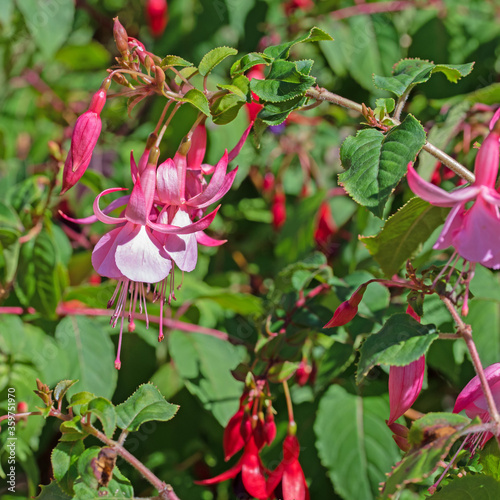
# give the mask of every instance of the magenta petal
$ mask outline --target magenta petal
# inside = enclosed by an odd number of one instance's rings
[[[98,274],[109,278],[120,279],[123,275],[116,265],[115,259],[115,255],[117,244],[116,239],[119,233],[123,230],[128,231],[128,228],[120,227],[112,230],[102,236],[96,245],[92,253],[92,265]]]
[[[479,196],[474,204],[465,215],[461,229],[455,233],[453,240],[453,244],[460,255],[471,262],[478,262],[487,267],[494,268],[500,267],[500,217],[498,211],[498,207],[489,205]]]
[[[460,231],[464,220],[465,203],[461,203],[456,205],[450,212],[447,217],[444,226],[433,247],[435,249],[445,249],[453,245],[453,238],[458,231]]]
[[[158,195],[162,203],[179,205],[180,203],[179,195],[180,185],[176,166],[172,159],[170,158],[158,166],[157,173],[157,189]]]
[[[230,152],[228,156],[228,160],[229,162],[233,160],[239,153],[248,136],[253,125],[253,122],[251,122],[247,129],[244,132],[237,144]]]
[[[500,148],[499,139],[499,135],[495,132],[491,132],[484,140],[476,156],[475,165],[475,180],[474,185],[478,186],[481,185],[491,188],[495,187],[496,180],[498,172]]]
[[[100,209],[99,204],[100,198],[105,195],[117,191],[126,190],[126,188],[110,188],[102,192],[96,197],[94,201],[93,206],[94,213],[98,220],[104,223],[111,224],[115,224],[125,222],[128,220],[124,217],[118,218],[108,216]]]
[[[167,234],[185,234],[194,233],[205,229],[210,226],[214,218],[220,207],[220,204],[214,211],[195,222],[185,227],[179,227],[172,225],[166,224],[162,224],[154,223],[150,221],[147,222],[147,225],[156,231],[160,233]]]
[[[480,415],[480,410],[477,406],[483,407],[486,405],[478,376],[477,375],[470,380],[470,381],[458,396],[452,413],[458,413],[464,410],[470,418],[474,418],[476,415]],[[484,369],[485,376],[492,391],[497,407],[500,400],[500,363],[495,363]]]
[[[169,273],[171,269],[171,261],[165,253],[160,243],[152,233],[144,226],[136,226],[131,235],[124,235],[123,240],[120,233],[117,239],[118,247],[117,245],[115,256],[116,265],[123,275],[133,281],[148,283],[156,283],[164,279]]]
[[[283,472],[282,483],[283,500],[305,500],[309,498],[308,490],[305,479],[304,474],[299,462],[296,460],[288,464]]]
[[[126,219],[135,224],[141,225],[145,226],[149,213],[146,209],[146,200],[141,184],[140,178],[137,178],[130,196],[129,202],[125,211],[125,215]]]
[[[202,161],[205,155],[206,147],[207,136],[206,132],[206,128],[204,124],[199,124],[196,128],[193,133],[190,150],[187,155],[188,168],[197,170],[201,168]]]
[[[421,391],[425,369],[425,356],[421,356],[419,359],[405,366],[391,366],[389,374],[389,385],[390,413],[388,425],[392,424],[396,420],[404,414],[413,404]]]
[[[190,200],[189,201],[189,206],[200,206],[208,201],[212,201],[223,185],[227,170],[228,158],[227,149],[223,156],[216,166],[213,174],[209,184],[204,191]]]
[[[212,238],[202,231],[199,231],[195,233],[196,239],[199,244],[206,246],[220,246],[227,242],[227,240],[217,240],[213,238]]]
[[[131,173],[132,180],[135,185],[135,183],[138,177],[139,171],[133,155],[133,150],[132,150],[130,155]]]
[[[418,175],[410,162],[408,166],[408,171],[407,178],[409,186],[414,193],[422,199],[431,203],[432,205],[444,207],[451,207],[460,202],[472,200],[478,194],[478,187],[471,187],[459,189],[456,191],[449,193],[431,183],[427,182]]]
[[[221,186],[217,193],[211,198],[202,203],[198,202],[199,203],[193,203],[193,206],[196,206],[198,208],[205,208],[222,198],[230,189],[234,181],[234,179],[237,173],[237,168],[236,168],[225,176]],[[191,205],[191,200],[186,204]]]

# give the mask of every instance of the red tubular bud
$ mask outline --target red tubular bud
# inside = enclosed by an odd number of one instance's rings
[[[271,172],[267,172],[264,176],[263,182],[262,189],[264,193],[269,193],[274,187],[274,180],[275,182],[274,174]]]
[[[361,285],[355,292],[348,301],[343,302],[336,310],[332,318],[323,328],[331,328],[337,326],[342,326],[350,322],[356,315],[358,310],[358,306],[361,301],[366,290],[366,285]]]
[[[307,382],[311,373],[312,369],[312,367],[308,364],[306,360],[303,359],[299,365],[295,374],[295,379],[298,385],[300,386],[304,386]]]
[[[276,192],[273,201],[272,210],[271,208],[273,219],[272,218],[274,230],[278,230],[282,227],[286,220],[286,198],[284,193],[280,192]]]
[[[146,13],[151,34],[155,37],[160,37],[163,33],[166,27],[168,20],[168,5],[166,0],[147,0],[146,7]]]

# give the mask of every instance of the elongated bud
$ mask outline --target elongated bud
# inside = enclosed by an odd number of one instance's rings
[[[100,134],[102,125],[100,115],[106,100],[106,94],[111,82],[111,78],[107,77],[104,81],[99,91],[93,96],[88,110],[77,119],[72,135],[70,150],[66,159],[63,172],[63,183],[61,194],[65,193],[69,189],[76,184],[83,175],[90,162],[92,154]]]
[[[312,368],[305,359],[302,359],[299,365],[295,374],[295,379],[298,385],[300,386],[304,386],[307,382],[311,373],[312,369]]]
[[[274,184],[275,180],[274,175],[272,172],[267,172],[264,176],[262,187],[262,189],[264,193],[268,193],[274,188]]]
[[[117,83],[123,86],[127,86],[128,87],[130,85],[128,80],[120,73],[114,73],[112,77],[113,80]]]
[[[163,90],[163,88],[165,80],[165,74],[161,68],[157,66],[155,66],[155,82],[158,89]]]
[[[127,60],[129,56],[128,35],[124,27],[119,21],[118,17],[114,18],[113,33],[115,42],[118,49],[124,59]]]
[[[362,299],[367,287],[368,286],[364,284],[359,287],[351,297],[348,301],[343,302],[336,310],[332,318],[323,328],[331,328],[337,326],[342,326],[350,322],[356,315],[358,310],[358,306]]]
[[[282,227],[286,220],[286,198],[284,192],[276,192],[273,199],[273,204],[271,209],[273,218],[272,221],[274,229],[278,230]]]
[[[264,426],[264,438],[266,443],[270,446],[275,438],[276,434],[276,426],[273,413],[272,406],[268,404],[266,411]]]

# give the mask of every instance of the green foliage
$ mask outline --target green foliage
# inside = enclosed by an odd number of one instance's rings
[[[346,172],[339,175],[339,180],[353,199],[367,208],[376,216],[382,217],[385,206],[393,190],[406,173],[408,163],[414,161],[415,157],[426,141],[425,131],[419,122],[409,114],[400,125],[393,127],[385,136],[382,132],[372,129],[362,130],[354,137],[348,137],[342,145],[340,152],[342,165]]]
[[[392,366],[404,366],[418,359],[425,354],[430,346],[438,337],[434,325],[422,325],[409,315],[404,313],[391,316],[386,322],[380,331],[369,336],[360,349],[360,357],[357,374],[357,382],[360,383],[374,366],[381,364]]]
[[[361,498],[368,500],[378,498],[379,483],[384,480],[385,473],[399,457],[398,450],[391,438],[391,434],[384,421],[389,416],[389,407],[383,399],[375,397],[362,397],[351,394],[338,385],[332,385],[322,397],[314,426],[316,437],[316,445],[323,465],[327,468],[329,476],[337,492],[346,500],[353,500]]]
[[[445,486],[432,497],[438,500],[492,500],[496,498],[500,495],[500,482],[490,476],[478,475],[468,475],[464,477],[455,479]]]
[[[461,78],[468,75],[472,71],[474,63],[456,65],[436,64],[418,59],[404,59],[394,66],[391,77],[385,77],[374,75],[374,83],[377,88],[392,92],[399,97],[409,92],[412,88],[418,84],[427,82],[431,78],[432,74],[439,72],[444,74],[449,81],[455,83]]]
[[[235,55],[239,52],[235,49],[230,47],[218,47],[213,49],[203,56],[198,68],[201,75],[204,76],[208,75],[213,69],[225,59],[230,56]]]
[[[124,430],[131,431],[137,431],[143,423],[155,420],[160,421],[167,421],[174,417],[179,406],[168,403],[161,394],[156,387],[150,384],[144,384],[137,389],[125,402],[116,407],[116,416],[118,427]]]
[[[376,236],[362,237],[361,240],[382,269],[386,276],[390,277],[399,271],[406,261],[415,255],[437,227],[443,223],[448,210],[433,206],[419,198],[413,198],[387,220],[382,229]]]

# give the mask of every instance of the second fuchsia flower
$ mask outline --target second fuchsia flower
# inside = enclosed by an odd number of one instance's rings
[[[435,249],[445,249],[452,245],[460,256],[472,263],[479,263],[489,268],[500,269],[500,263],[500,195],[495,188],[499,164],[499,143],[500,137],[495,128],[485,139],[477,154],[475,164],[475,181],[471,186],[463,187],[451,192],[446,191],[422,179],[416,172],[411,164],[408,165],[408,183],[413,192],[421,198],[436,206],[453,208],[447,218],[443,229],[434,246]],[[471,208],[467,208],[468,202],[474,202]]]
[[[476,374],[460,393],[456,400],[453,411],[455,414],[464,411],[469,418],[479,417],[484,424],[490,421],[490,416],[487,402],[482,389],[479,378]],[[484,373],[490,387],[497,408],[500,408],[500,363],[496,363],[484,369]],[[476,447],[481,447],[494,435],[488,432],[472,436],[468,438],[468,447],[475,451]]]

